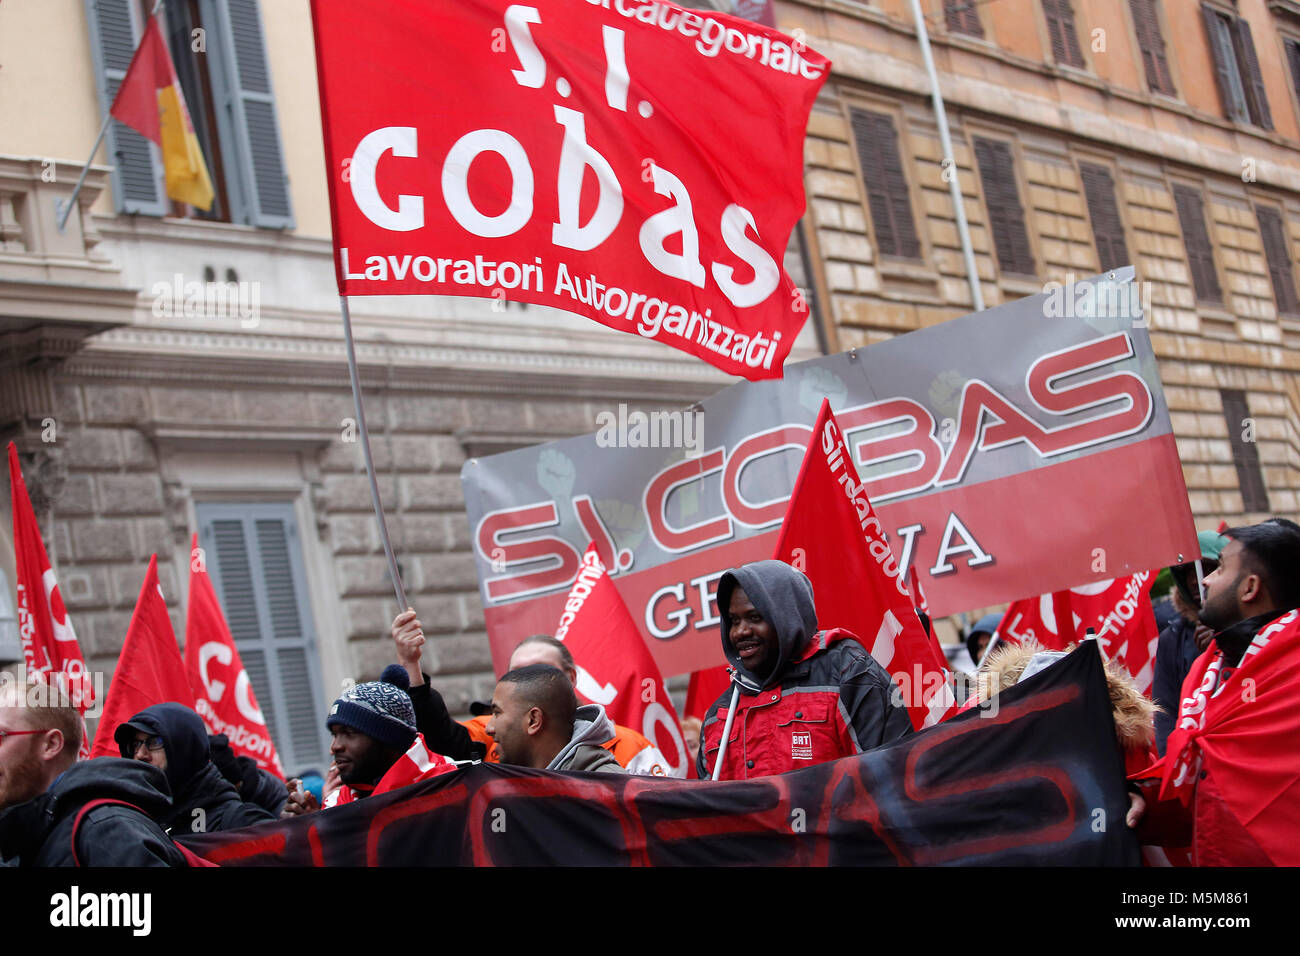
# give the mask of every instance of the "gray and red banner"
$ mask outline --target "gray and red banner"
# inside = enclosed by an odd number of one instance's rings
[[[489,636],[500,664],[524,635],[552,630],[589,544],[594,543],[665,676],[723,664],[713,591],[726,568],[771,556],[822,399],[828,397],[871,503],[904,569],[915,568],[935,617],[1145,571],[1196,553],[1195,531],[1155,360],[1127,269],[1114,280],[1096,279],[954,320],[872,346],[791,366],[782,380],[734,384],[701,403],[701,412],[621,413],[618,428],[470,461],[462,471]]]

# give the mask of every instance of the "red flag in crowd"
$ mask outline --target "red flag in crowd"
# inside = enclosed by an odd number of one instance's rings
[[[196,534],[192,538],[190,583],[186,625],[185,667],[198,712],[211,734],[225,734],[234,753],[252,758],[262,768],[284,779],[284,772],[250,682],[216,596]]]
[[[151,558],[113,678],[109,688],[92,749],[92,757],[121,756],[112,735],[118,726],[146,707],[165,702],[176,702],[194,709],[194,700],[157,576],[157,554]]]
[[[94,702],[94,693],[79,645],[47,554],[22,475],[15,445],[10,441],[8,448],[15,553],[17,613],[27,675],[32,680],[57,681],[83,716],[83,737],[79,758],[84,759],[91,754],[84,730],[84,713]]]
[[[730,686],[729,670],[725,665],[697,671],[691,673],[686,697],[684,713],[686,717],[693,717],[702,721],[708,709]]]
[[[587,549],[577,578],[571,589],[554,636],[565,643],[576,661],[578,673],[576,688],[580,699],[603,705],[611,721],[641,732],[664,756],[680,777],[689,761],[676,714],[658,668],[593,544]]]
[[[824,400],[782,527],[775,557],[805,572],[812,582],[820,626],[845,628],[857,635],[900,687],[915,729],[929,726],[943,719],[955,706],[946,659],[937,642],[924,632],[896,559],[869,502],[828,401]]]
[[[781,267],[790,236],[804,209],[803,142],[811,107],[830,70],[830,61],[792,36],[712,10],[684,10],[671,3],[647,5],[535,0],[525,6],[508,0],[425,0],[376,6],[348,0],[312,0],[326,165],[345,174],[328,177],[339,292],[346,295],[433,294],[502,298],[560,308],[693,354],[730,374],[753,379],[776,378],[809,312],[803,294]]]
[[[922,589],[917,570],[914,565],[908,569],[908,583],[909,589],[914,601],[914,606],[918,612],[929,614],[928,602]]]
[[[1088,628],[1094,630],[1104,656],[1119,662],[1132,674],[1140,690],[1149,695],[1152,685],[1158,631],[1149,595],[1152,572],[1145,571],[1129,576],[1101,581],[1038,597],[1019,600],[1010,605],[998,629],[999,639],[1016,642],[1030,637],[1048,649],[1062,649],[1069,644],[1084,639]]]

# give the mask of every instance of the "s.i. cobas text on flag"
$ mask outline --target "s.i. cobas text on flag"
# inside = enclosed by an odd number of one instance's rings
[[[770,28],[714,12],[687,10],[660,0],[457,0],[312,0],[339,288],[343,294],[445,294],[537,303],[571,311],[694,354],[727,372],[753,379],[776,377],[808,312],[803,297],[780,266],[793,228],[804,207],[801,152],[809,111],[830,67],[825,57]]]

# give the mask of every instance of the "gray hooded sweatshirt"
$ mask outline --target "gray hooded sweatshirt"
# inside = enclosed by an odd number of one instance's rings
[[[608,773],[621,773],[625,772],[609,752],[601,745],[615,736],[615,727],[600,704],[578,706],[576,713],[572,737],[547,766],[546,770],[578,771]]]

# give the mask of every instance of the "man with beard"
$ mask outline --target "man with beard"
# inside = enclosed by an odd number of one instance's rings
[[[698,777],[709,780],[716,762],[730,708],[736,709],[719,779],[741,779],[779,773],[864,752],[912,733],[911,719],[891,678],[853,634],[843,629],[819,630],[811,583],[804,574],[781,561],[765,560],[727,571],[718,581],[717,596],[723,653],[733,668],[732,685],[706,712],[697,764]]]
[[[331,707],[326,722],[333,736],[331,751],[342,785],[325,799],[325,807],[349,803],[365,797],[386,792],[454,770],[455,764],[430,750],[416,727],[415,714],[407,689],[409,683],[405,671],[397,665],[389,665],[379,680],[355,685],[338,698]],[[282,816],[288,817],[317,810],[316,799],[294,780]]]
[[[1193,665],[1182,687],[1178,716],[1163,760],[1150,770],[1143,796],[1149,805],[1139,836],[1146,842],[1164,846],[1192,846],[1193,865],[1300,865],[1295,829],[1300,813],[1300,690],[1294,679],[1300,664],[1300,525],[1275,517],[1257,525],[1228,529],[1218,568],[1206,578],[1200,621],[1215,632],[1212,643]]]
[[[612,773],[622,773],[623,769],[602,744],[609,737],[612,725],[601,706],[596,704],[579,706],[571,682],[563,672],[546,664],[534,664],[513,669],[501,677],[494,691],[487,731],[497,746],[501,763],[541,769]]]

